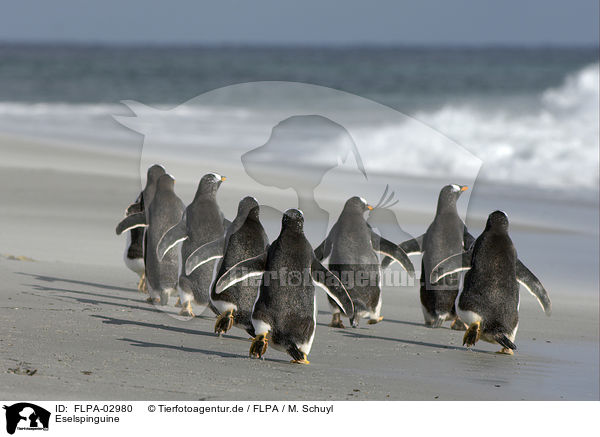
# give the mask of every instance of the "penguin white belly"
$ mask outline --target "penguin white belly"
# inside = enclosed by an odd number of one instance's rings
[[[189,303],[187,302],[192,302],[194,298],[193,293],[191,290],[184,290],[180,285],[178,281],[177,288],[178,295],[179,297],[182,305]]]
[[[237,307],[238,306],[233,303],[221,300],[216,300],[211,298],[211,302],[215,307],[218,311],[221,314],[227,311],[237,311]]]
[[[266,334],[271,331],[272,328],[270,324],[267,323],[262,320],[253,318],[252,316],[251,321],[255,331],[256,335],[265,334]]]
[[[131,245],[131,233],[127,231],[125,248],[123,256],[124,262],[127,268],[139,275],[141,277],[145,271],[144,262],[143,258],[136,258],[132,259],[127,256],[129,248]]]
[[[169,296],[173,296],[178,291],[174,288],[158,289],[153,288],[149,283],[147,283],[149,295],[153,298],[156,299],[160,299],[162,294],[164,293]]]
[[[132,259],[127,257],[127,251],[126,249],[124,256],[124,260],[126,267],[140,276],[140,277],[144,274],[144,270],[145,270],[143,258],[138,258]]]
[[[379,279],[378,283],[379,291],[379,295],[378,302],[376,306],[374,314],[372,314],[371,318],[373,319],[377,319],[381,316],[380,315],[382,304],[382,278],[383,276],[381,268],[379,270]]]
[[[472,311],[467,311],[469,310],[464,311],[457,307],[457,313],[461,320],[468,326],[472,324],[473,323],[480,322],[482,321],[482,317],[478,314]]]

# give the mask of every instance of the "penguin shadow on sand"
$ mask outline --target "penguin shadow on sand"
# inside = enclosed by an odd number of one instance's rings
[[[55,287],[48,287],[36,284],[23,284],[24,286],[29,287],[36,291],[45,292],[59,292],[64,294],[49,294],[45,293],[44,295],[33,293],[27,293],[40,297],[66,299],[89,305],[105,305],[120,308],[126,308],[137,311],[143,311],[155,313],[165,313],[164,310],[157,309],[153,306],[148,305],[144,306],[134,305],[128,305],[122,301],[127,301],[135,303],[140,301],[138,301],[131,299],[94,293],[84,291]],[[95,296],[118,300],[120,302],[111,302],[111,301],[94,298]],[[83,297],[85,296],[89,296],[89,298]]]
[[[248,358],[244,355],[225,352],[217,350],[211,350],[189,347],[181,345],[177,345],[161,343],[156,343],[128,338],[120,338],[119,341],[127,342],[131,346],[143,348],[157,348],[174,350],[189,353],[200,353],[204,355],[215,356],[223,358]]]
[[[152,323],[135,320],[122,319],[103,315],[92,315],[91,317],[101,320],[103,324],[121,326],[137,326],[145,328],[156,329],[182,334],[186,334],[196,336],[201,336],[213,338],[218,338],[218,336],[212,332],[180,327],[172,325]],[[232,340],[237,340],[246,342],[249,340],[245,337],[241,337],[228,334],[222,337]],[[205,317],[208,319],[213,320],[214,318]],[[197,318],[201,318],[199,315]]]
[[[63,282],[72,284],[79,285],[89,286],[102,289],[118,291],[134,292],[135,290],[132,288],[128,288],[100,283],[84,281],[70,279],[30,273],[20,272],[14,272],[17,274],[30,277],[36,280],[41,281],[53,283],[54,282]]]
[[[287,118],[272,128],[271,134],[266,143],[242,155],[241,160],[246,172],[253,180],[266,187],[272,187],[283,190],[292,189],[297,196],[297,208],[303,212],[306,222],[311,224],[311,230],[307,230],[309,240],[320,241],[326,236],[329,220],[329,212],[321,208],[315,198],[315,191],[327,173],[347,160],[349,155],[353,156],[360,173],[367,179],[367,175],[360,154],[354,141],[346,129],[342,126],[325,117],[316,115],[300,115]],[[261,205],[261,215],[263,210]]]
[[[436,349],[454,350],[464,352],[467,350],[480,353],[494,355],[494,352],[474,348],[468,349],[463,346],[448,345],[432,343],[424,341],[412,340],[397,338],[393,338],[374,335],[368,335],[364,333],[358,332],[355,330],[345,330],[341,332],[344,336],[357,339],[372,340],[382,340],[417,346],[421,346]],[[422,327],[422,323],[417,325]]]
[[[227,352],[220,350],[210,350],[191,347],[186,346],[161,343],[156,343],[128,338],[120,338],[119,341],[128,342],[131,346],[143,348],[157,348],[166,349],[190,353],[197,353],[210,356],[217,356],[223,358],[233,358],[246,360],[251,362],[262,361],[268,361],[274,363],[279,363],[289,365],[289,361],[271,358],[264,358],[260,360],[253,360],[245,354],[239,354]]]
[[[410,326],[421,327],[424,325],[421,323],[408,321],[398,320],[391,319],[386,317],[381,323],[395,323]],[[325,316],[331,319],[332,313],[328,311],[318,310],[318,315]],[[317,322],[317,325],[327,328],[331,328],[329,323],[323,322]],[[354,329],[364,330],[368,331],[368,328],[360,326]]]

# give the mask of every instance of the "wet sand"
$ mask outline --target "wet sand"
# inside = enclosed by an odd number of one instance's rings
[[[137,278],[122,262],[124,238],[114,235],[114,226],[140,189],[136,155],[113,155],[83,150],[73,151],[38,142],[0,137],[0,151],[5,158],[0,167],[0,321],[5,328],[0,339],[0,397],[7,399],[252,400],[599,400],[598,257],[597,206],[563,199],[510,197],[506,191],[483,185],[473,193],[469,207],[469,227],[476,236],[490,207],[512,211],[511,234],[522,260],[541,278],[553,301],[553,317],[546,317],[533,297],[522,289],[520,324],[516,340],[519,350],[514,357],[495,355],[498,346],[479,342],[471,352],[461,346],[462,334],[448,328],[430,329],[423,327],[417,286],[384,289],[383,323],[344,330],[329,328],[328,306],[320,289],[318,324],[309,366],[290,365],[287,355],[269,348],[263,361],[247,358],[250,343],[245,332],[235,329],[220,339],[213,334],[214,318],[210,313],[187,321],[175,318],[174,298],[166,309],[153,308],[136,289]],[[244,188],[235,185],[235,174],[228,174],[231,184],[223,186],[218,197],[226,212],[234,210]],[[402,216],[408,231],[423,232],[433,212],[413,210]],[[196,186],[184,180],[175,187],[188,201]],[[419,257],[411,257],[415,266],[421,265]],[[584,217],[574,227],[572,217]],[[413,182],[416,191],[423,181]]]

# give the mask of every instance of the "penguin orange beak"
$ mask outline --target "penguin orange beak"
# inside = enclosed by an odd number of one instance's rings
[[[224,180],[225,182],[227,178],[224,176],[222,176],[221,179],[222,183]]]
[[[369,205],[366,206],[369,211],[370,209],[370,211],[374,209],[373,206]]]
[[[462,192],[468,190],[468,186],[464,185],[463,187],[462,185],[460,191]]]

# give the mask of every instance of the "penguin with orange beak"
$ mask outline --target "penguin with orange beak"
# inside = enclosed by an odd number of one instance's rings
[[[209,291],[218,262],[216,258],[204,264],[187,275],[184,268],[184,262],[195,250],[207,243],[223,237],[230,223],[223,215],[216,199],[218,190],[222,182],[226,180],[225,176],[215,173],[208,173],[201,178],[194,199],[187,207],[180,221],[163,235],[157,247],[157,255],[160,260],[181,242],[180,257],[180,271],[178,285],[181,308],[180,315],[188,317],[194,317],[192,302],[204,308],[210,306]]]

